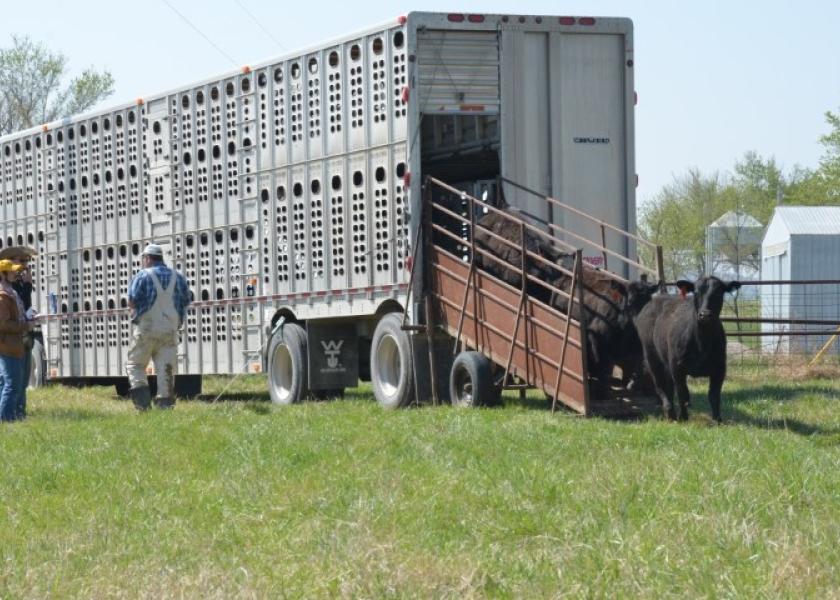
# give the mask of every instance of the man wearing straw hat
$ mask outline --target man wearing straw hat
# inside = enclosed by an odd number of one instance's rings
[[[7,259],[0,259],[0,421],[12,421],[21,418],[18,414],[18,404],[21,391],[25,384],[24,380],[23,359],[25,352],[23,336],[31,326],[26,320],[22,302],[12,287],[12,282],[24,268]]]
[[[38,254],[35,250],[26,246],[11,246],[0,250],[0,260],[7,259],[20,267],[19,271],[12,279],[11,283],[20,300],[24,310],[24,315],[27,321],[33,324],[24,334],[23,381],[15,406],[16,418],[21,419],[26,417],[26,392],[30,379],[32,364],[32,350],[36,336],[33,320],[37,314],[32,307],[32,294],[33,290],[32,275],[29,265],[30,260]]]
[[[191,301],[186,279],[179,273],[165,265],[161,246],[151,242],[145,248],[141,257],[143,268],[131,281],[128,292],[129,305],[132,311],[133,332],[126,365],[131,391],[131,397],[137,410],[144,411],[150,407],[151,397],[145,370],[150,360],[154,361],[158,384],[155,404],[162,409],[174,407],[174,382],[177,360],[178,332],[185,318],[186,310]]]

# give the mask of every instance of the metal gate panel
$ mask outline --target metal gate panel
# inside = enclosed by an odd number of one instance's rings
[[[429,114],[479,110],[488,113],[499,112],[499,37],[497,31],[467,31],[426,29],[417,32],[417,93],[422,113]]]

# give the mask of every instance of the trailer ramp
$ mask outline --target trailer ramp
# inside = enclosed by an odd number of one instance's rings
[[[652,408],[659,403],[652,395],[631,393],[615,385],[593,385],[588,373],[585,324],[568,315],[578,314],[585,320],[585,311],[573,309],[583,303],[582,273],[585,268],[581,244],[574,245],[565,240],[572,239],[601,249],[605,265],[610,258],[613,263],[646,274],[661,275],[661,269],[647,267],[609,250],[598,240],[585,239],[556,225],[537,221],[520,211],[503,210],[432,177],[426,179],[424,217],[423,221],[427,276],[428,326],[444,331],[454,340],[453,355],[458,348],[477,350],[495,365],[502,382],[515,377],[544,392],[552,401],[552,410],[560,403],[583,415],[623,416]],[[517,252],[519,265],[503,260],[475,242],[475,235],[480,233]],[[490,212],[502,215],[508,231],[518,231],[518,235],[502,237],[476,223],[482,216]],[[537,266],[548,266],[564,274],[567,283],[560,288],[532,275]],[[527,243],[538,238],[569,258],[560,264],[551,262]],[[519,279],[518,287],[487,271],[490,264],[499,264]],[[584,215],[600,224],[602,233],[606,228],[620,232],[635,243],[647,243],[633,235]],[[549,197],[541,196],[555,211],[567,206]],[[623,276],[604,270],[607,276],[626,282]],[[507,181],[499,179],[496,192],[501,192]],[[522,189],[529,190],[512,182],[506,183]],[[660,254],[653,248],[651,253],[654,257]]]

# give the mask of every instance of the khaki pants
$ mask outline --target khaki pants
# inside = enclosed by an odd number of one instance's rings
[[[174,391],[174,378],[176,373],[178,332],[155,332],[142,329],[135,324],[132,328],[132,339],[127,358],[126,369],[131,389],[147,385],[146,368],[150,360],[153,360],[157,379],[157,396],[161,398],[172,398]]]

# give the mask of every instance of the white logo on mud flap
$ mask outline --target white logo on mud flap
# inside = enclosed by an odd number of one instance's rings
[[[339,370],[341,366],[339,360],[341,350],[344,340],[336,341],[332,340],[327,342],[322,341],[321,344],[324,349],[324,353],[327,358],[327,365],[330,370]]]

